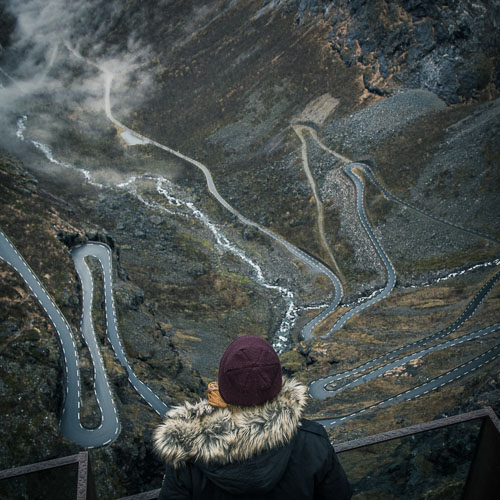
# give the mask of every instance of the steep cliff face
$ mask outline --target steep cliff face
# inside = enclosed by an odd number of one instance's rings
[[[500,88],[500,66],[498,24],[500,20],[500,8],[497,2],[489,0],[474,2],[463,0],[353,0],[330,2],[299,0],[297,4],[297,22],[304,22],[308,14],[321,15],[331,24],[332,30],[329,36],[332,47],[348,66],[358,65],[363,68],[363,79],[366,89],[378,95],[384,95],[401,85],[429,90],[451,104],[482,96],[497,95]]]
[[[14,269],[0,259],[0,392],[2,412],[0,469],[77,453],[81,449],[61,435],[59,424],[64,397],[64,359],[56,331],[36,299]],[[90,239],[105,242],[113,247],[115,265],[118,261],[119,248],[100,226],[84,222],[79,208],[47,192],[16,158],[1,152],[0,157],[0,226],[38,276],[72,326],[82,380],[82,424],[91,427],[99,425],[100,417],[94,394],[94,370],[86,347],[79,332],[81,308],[80,286],[68,248]],[[161,462],[153,455],[150,433],[160,419],[142,400],[128,382],[126,372],[116,359],[102,328],[104,316],[99,300],[101,292],[94,305],[99,344],[119,409],[122,426],[121,435],[111,448],[95,450],[91,452],[100,498],[115,498],[140,487],[153,488],[157,486]],[[153,313],[157,306],[151,303],[142,308],[141,290],[127,275],[126,270],[119,269],[122,278],[116,298],[117,309],[127,315],[122,327],[133,330],[134,341],[126,342],[128,356],[138,375],[168,401],[195,397],[204,390],[200,377],[182,357],[170,334],[161,330],[162,317]],[[99,287],[99,273],[95,271],[95,287]],[[158,330],[152,339],[150,329],[154,329]],[[141,330],[138,325],[148,325]]]

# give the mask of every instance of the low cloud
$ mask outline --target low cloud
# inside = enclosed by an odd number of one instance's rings
[[[40,116],[39,121],[52,128],[44,131],[45,138],[52,136],[54,143],[61,125],[57,121],[66,119],[74,113],[94,113],[104,115],[105,72],[113,73],[113,82],[111,103],[115,112],[124,117],[136,109],[147,96],[154,78],[151,49],[140,42],[140,37],[133,32],[128,33],[124,25],[120,24],[126,4],[121,1],[88,0],[80,2],[69,0],[9,0],[4,8],[15,18],[15,27],[10,35],[8,43],[0,52],[0,122],[3,132],[0,136],[0,147],[11,150],[15,149],[15,128],[18,117],[24,114]],[[118,30],[121,36],[113,35]],[[28,134],[31,118],[28,123]]]

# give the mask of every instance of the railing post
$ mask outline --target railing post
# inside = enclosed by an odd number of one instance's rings
[[[500,435],[494,421],[487,415],[483,420],[473,460],[470,467],[467,479],[462,495],[462,500],[486,499],[490,499],[496,498],[500,491]]]
[[[76,500],[97,500],[94,477],[93,476],[88,453],[89,452],[85,451],[79,453],[78,468],[77,493]]]

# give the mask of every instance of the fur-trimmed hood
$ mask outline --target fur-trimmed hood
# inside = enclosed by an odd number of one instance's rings
[[[222,465],[245,461],[263,452],[282,447],[290,442],[298,430],[306,402],[306,387],[293,379],[284,377],[281,391],[274,399],[262,405],[249,407],[229,406],[225,408],[216,408],[209,405],[207,400],[202,400],[195,404],[185,403],[172,409],[167,413],[164,422],[154,431],[154,445],[156,450],[166,463],[176,468],[190,461],[201,464]]]

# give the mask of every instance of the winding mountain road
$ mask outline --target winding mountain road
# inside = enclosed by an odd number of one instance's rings
[[[117,329],[112,290],[111,250],[106,245],[95,243],[90,243],[72,250],[72,256],[82,285],[83,305],[81,331],[84,340],[89,350],[94,368],[94,385],[96,398],[101,412],[101,423],[96,429],[90,429],[83,427],[80,420],[81,398],[81,385],[78,354],[71,328],[61,312],[40,281],[4,233],[0,229],[0,258],[15,269],[37,299],[56,330],[62,349],[66,375],[65,384],[65,397],[60,424],[62,433],[69,439],[87,448],[105,445],[112,442],[118,437],[121,428],[116,407],[93,327],[92,312],[93,283],[90,271],[84,258],[91,255],[100,261],[104,276],[104,287],[106,310],[107,336],[120,362],[127,371],[130,382],[147,403],[159,414],[163,415],[168,408],[146,385],[137,378],[126,358]]]
[[[168,408],[135,374],[128,361],[119,336],[113,299],[112,282],[111,251],[106,245],[90,243],[72,250],[72,256],[83,288],[82,335],[91,355],[94,368],[95,391],[101,414],[101,423],[97,429],[85,429],[80,422],[81,386],[78,364],[78,355],[71,328],[39,280],[5,235],[0,230],[0,258],[12,266],[18,272],[37,299],[56,329],[63,351],[66,375],[66,392],[61,421],[61,430],[66,437],[88,448],[110,444],[120,434],[120,424],[112,393],[92,324],[92,308],[93,286],[92,275],[84,259],[91,256],[98,259],[103,270],[106,319],[106,334],[118,359],[127,372],[130,383],[144,399],[158,414],[163,415]],[[364,383],[422,356],[495,332],[500,328],[500,323],[426,348],[427,343],[437,340],[454,331],[470,317],[499,278],[498,272],[480,291],[457,320],[449,327],[412,344],[404,346],[351,370],[311,382],[309,389],[312,397],[323,399],[348,388]],[[299,260],[307,264],[312,271],[326,275],[333,285],[334,295],[329,305],[302,328],[302,335],[305,340],[313,338],[313,329],[333,312],[341,301],[343,292],[340,280],[328,267],[266,228],[242,215],[219,194],[209,169],[202,163],[130,129],[112,116],[110,94],[113,74],[93,63],[105,74],[104,108],[108,119],[122,130],[122,136],[132,144],[150,144],[189,163],[202,171],[209,191],[220,204],[245,225],[255,228],[281,245]],[[344,163],[343,170],[355,185],[357,214],[387,272],[386,285],[378,294],[345,313],[323,338],[327,338],[342,327],[349,319],[390,294],[396,282],[396,272],[387,254],[370,227],[364,207],[364,181],[358,174],[361,170],[379,187],[386,197],[438,222],[497,243],[497,239],[438,218],[392,195],[376,178],[369,166],[353,162],[322,144],[314,130],[310,129],[310,134],[322,148]],[[458,367],[418,386],[367,407],[339,417],[317,419],[326,427],[331,427],[371,409],[420,397],[474,371],[500,356],[500,345],[495,347]],[[331,384],[363,372],[367,372],[337,388],[328,388]],[[408,355],[394,359],[407,349],[426,347]],[[304,138],[299,134],[302,142],[304,165],[308,162]],[[316,200],[319,201],[313,178],[309,176]],[[391,361],[382,366],[377,366],[387,361]]]
[[[376,403],[369,406],[342,416],[330,418],[330,417],[314,419],[319,423],[328,428],[336,426],[347,420],[361,415],[367,411],[399,402],[408,401],[425,395],[432,391],[436,390],[473,372],[485,365],[494,361],[500,356],[500,345],[497,345],[469,361],[441,375],[418,386]],[[484,335],[493,331],[499,330],[500,324],[496,324],[488,327],[489,331],[483,333]]]
[[[329,397],[332,397],[345,390],[368,382],[386,374],[392,370],[403,366],[414,360],[419,359],[433,352],[462,344],[467,341],[476,339],[500,329],[500,322],[488,327],[438,344],[421,350],[397,359],[374,369],[368,373],[348,382],[337,388],[331,389],[327,389],[324,384],[315,382],[311,383],[309,387],[309,394],[316,399],[323,400]]]
[[[129,382],[144,400],[160,415],[164,415],[168,408],[149,387],[138,378],[129,363],[119,335],[114,303],[112,283],[112,267],[111,250],[106,244],[90,242],[72,250],[72,256],[82,285],[83,297],[82,333],[91,353],[94,366],[96,366],[95,360],[98,361],[97,365],[102,367],[104,379],[106,376],[99,350],[96,344],[96,337],[93,327],[92,311],[93,285],[92,275],[85,261],[86,256],[98,259],[102,269],[104,281],[104,293],[106,317],[106,335],[120,363],[127,372]]]
[[[385,251],[376,238],[369,224],[364,207],[364,184],[362,178],[356,174],[356,170],[363,172],[379,188],[386,198],[413,210],[419,214],[434,221],[487,240],[496,243],[500,243],[498,239],[491,236],[446,220],[429,213],[399,198],[386,189],[377,178],[370,167],[363,163],[353,162],[348,158],[327,147],[318,137],[316,130],[305,124],[298,123],[293,127],[296,132],[300,131],[299,136],[302,142],[304,154],[305,139],[302,132],[306,130],[321,148],[343,164],[343,170],[355,185],[357,210],[358,216],[377,253],[386,267],[387,279],[385,287],[381,290],[376,292],[367,300],[345,313],[322,338],[328,338],[333,333],[342,328],[347,321],[368,307],[388,296],[393,290],[396,279],[395,269]],[[306,337],[303,333],[303,338],[308,339],[313,338],[312,331],[308,331]],[[324,314],[321,318],[325,319],[330,314]],[[313,320],[315,326],[321,322]],[[307,170],[312,178],[308,165]],[[314,179],[310,180],[314,185]]]
[[[389,295],[394,288],[396,281],[396,272],[392,263],[382,246],[377,239],[372,230],[368,221],[364,207],[364,184],[361,178],[357,175],[355,171],[361,165],[357,163],[351,163],[342,167],[346,174],[353,182],[356,188],[356,203],[358,216],[375,249],[382,261],[386,269],[387,275],[386,285],[383,289],[368,300],[356,306],[340,317],[330,330],[321,338],[325,339],[335,332],[342,328],[347,321],[367,308],[378,302]]]
[[[95,379],[95,388],[101,411],[101,423],[98,429],[86,429],[80,424],[81,388],[77,350],[71,329],[61,312],[34,273],[2,231],[0,231],[0,258],[12,266],[23,279],[28,287],[37,299],[52,323],[58,335],[62,348],[66,375],[65,386],[66,390],[64,404],[60,424],[62,433],[71,440],[83,446],[88,447],[98,446],[112,442],[118,435],[120,431],[120,425],[113,399],[101,361],[99,363],[100,354],[96,356],[92,345],[89,345],[89,350],[93,353],[94,368],[97,375]]]
[[[452,324],[445,328],[420,340],[400,347],[392,351],[386,353],[359,366],[346,371],[316,380],[310,383],[309,389],[312,396],[318,399],[323,400],[334,395],[341,390],[344,390],[349,384],[342,385],[338,390],[336,387],[338,382],[347,378],[350,378],[385,362],[395,358],[407,350],[421,348],[454,332],[470,319],[480,305],[491,291],[500,278],[500,272],[498,272],[484,284],[467,306],[462,313]],[[378,370],[379,376],[392,368],[406,364],[409,360],[405,361],[406,357],[402,357],[392,364],[386,364],[387,370],[375,369],[371,371],[366,375],[355,379],[364,382],[377,377],[375,375]]]
[[[370,381],[410,362],[432,352],[461,344],[466,341],[473,340],[496,331],[500,328],[500,323],[495,324],[481,330],[423,349],[380,366],[379,364],[392,359],[408,349],[422,347],[455,331],[470,318],[500,277],[498,272],[484,285],[457,320],[447,328],[411,344],[406,345],[350,370],[311,382],[309,386],[309,396],[319,400],[323,400],[345,390]],[[305,127],[322,148],[344,163],[343,170],[354,183],[356,190],[356,200],[358,216],[375,249],[386,267],[388,279],[383,290],[343,315],[323,338],[327,338],[334,332],[338,330],[351,318],[366,308],[381,300],[392,292],[395,284],[396,274],[393,265],[375,236],[368,222],[364,208],[364,183],[355,171],[363,171],[383,193],[387,198],[411,209],[426,217],[438,222],[496,243],[500,243],[497,239],[483,233],[454,224],[426,212],[392,195],[378,180],[369,166],[361,163],[352,162],[323,145],[312,128]],[[496,346],[472,360],[419,386],[342,417],[316,419],[328,428],[337,425],[349,418],[353,418],[371,409],[402,401],[411,400],[443,386],[475,370],[497,358],[500,354],[500,346]],[[366,371],[368,372],[338,386],[339,381]]]
[[[101,68],[105,75],[105,111],[108,119],[120,128],[131,134],[138,140],[142,141],[143,144],[151,144],[185,161],[201,170],[205,177],[208,190],[221,205],[245,225],[255,228],[281,245],[289,252],[301,261],[308,265],[312,271],[326,275],[333,285],[334,295],[328,307],[303,327],[301,334],[304,339],[308,339],[312,338],[312,332],[313,328],[335,310],[342,298],[343,294],[343,289],[340,279],[325,265],[304,252],[267,228],[247,218],[238,211],[221,196],[217,189],[210,170],[204,164],[160,143],[149,138],[129,128],[125,125],[114,118],[111,109],[111,101],[110,97],[113,75],[109,72]]]

